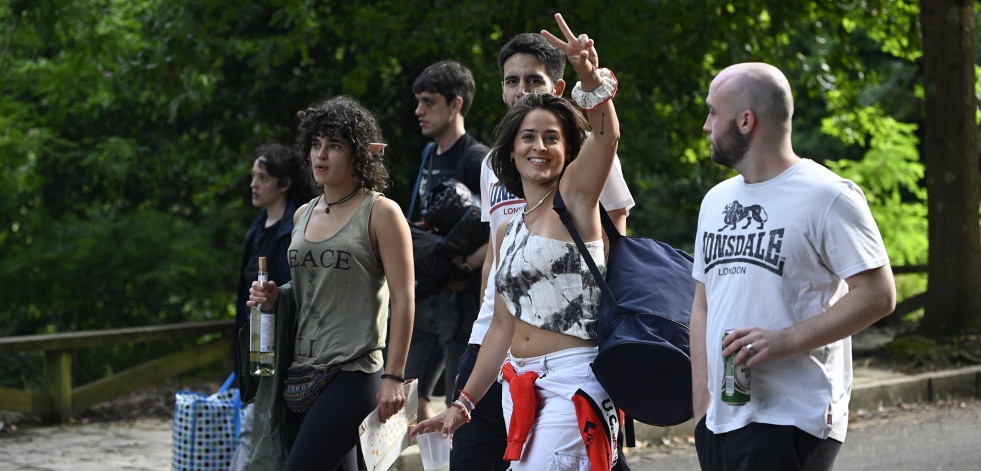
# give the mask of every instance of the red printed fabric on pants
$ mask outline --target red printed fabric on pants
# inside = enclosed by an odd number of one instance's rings
[[[511,429],[518,426],[529,427],[519,459],[511,463],[511,470],[609,470],[617,460],[617,433],[620,427],[620,415],[608,395],[596,380],[589,365],[596,354],[596,348],[580,347],[531,358],[516,358],[509,355],[509,360],[501,370],[510,369],[506,374],[513,379],[531,373],[537,374],[538,378],[531,381],[502,382],[503,393],[502,402],[505,422],[508,426],[509,441],[523,435],[523,431]],[[528,393],[511,390],[531,387],[538,404],[531,421],[526,417],[514,417],[526,406],[517,404],[511,396],[527,402]],[[509,456],[513,457],[515,447],[521,447],[521,442],[509,443]]]

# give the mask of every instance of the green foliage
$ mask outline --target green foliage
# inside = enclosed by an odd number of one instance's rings
[[[923,293],[927,290],[927,275],[924,273],[911,273],[909,274],[899,274],[895,276],[897,295],[897,301],[901,302],[916,295]],[[907,314],[900,319],[903,322],[917,322],[924,316],[924,308],[919,308]]]
[[[820,160],[858,182],[866,192],[894,263],[923,263],[926,219],[917,144],[923,92],[917,90],[920,48],[915,0],[871,0],[844,3],[807,0],[704,1],[624,0],[612,8],[604,2],[370,0],[362,2],[326,2],[313,0],[203,1],[125,0],[0,0],[0,283],[10,287],[0,336],[222,318],[231,317],[243,234],[256,213],[246,199],[252,149],[268,140],[295,142],[297,110],[339,93],[356,96],[378,115],[388,146],[394,180],[388,195],[406,206],[426,138],[419,133],[411,82],[428,65],[440,59],[455,59],[472,69],[477,83],[475,102],[467,118],[468,130],[487,144],[504,112],[497,61],[498,48],[514,34],[544,29],[558,32],[551,14],[561,10],[574,30],[595,37],[602,65],[614,68],[621,83],[616,105],[624,128],[619,154],[637,204],[628,222],[632,233],[657,238],[691,250],[699,204],[706,190],[732,173],[708,160],[709,147],[702,130],[708,84],[721,68],[740,61],[769,61],[786,72],[796,93],[795,148],[799,154]],[[130,353],[119,350],[92,354],[90,374]],[[565,77],[571,89],[576,77],[570,67]]]
[[[826,162],[827,166],[840,175],[850,179],[863,188],[894,265],[922,265],[927,263],[927,225],[926,190],[918,185],[924,176],[924,165],[920,163],[917,148],[916,125],[900,123],[877,108],[862,108],[842,116],[825,119],[822,123],[822,131],[849,144],[856,144],[868,149],[862,160],[842,160]]]
[[[911,62],[919,59],[922,55],[921,37],[917,23],[919,15],[919,3],[911,0],[896,0],[884,2],[875,2],[870,9],[872,14],[877,17],[877,21],[871,21],[855,16],[846,16],[841,22],[846,31],[851,32],[860,29],[864,29],[870,39],[881,45],[882,51]]]
[[[153,5],[104,0],[85,3],[58,1],[0,3],[0,88],[0,251],[3,255],[0,279],[10,287],[0,335],[29,334],[168,323],[229,317],[237,250],[242,232],[226,230],[248,222],[241,197],[242,179],[229,177],[248,172],[244,149],[229,146],[207,126],[194,125],[176,104],[189,100],[198,111],[209,108],[207,76],[186,72],[188,77],[204,77],[179,87],[163,72],[169,61],[153,57],[152,50],[160,44],[143,19],[153,12]],[[159,344],[80,350],[75,357],[75,384],[100,378],[113,368],[118,371],[175,347]],[[6,385],[36,387],[44,364],[32,353],[0,366]],[[217,159],[192,158],[206,152]]]

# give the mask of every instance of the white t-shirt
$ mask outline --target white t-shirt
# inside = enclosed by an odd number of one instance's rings
[[[844,279],[861,272],[886,265],[889,259],[861,188],[813,161],[804,159],[772,180],[748,185],[740,175],[719,184],[708,192],[700,207],[693,273],[694,278],[704,283],[708,305],[706,339],[709,390],[713,396],[705,425],[716,434],[741,428],[751,422],[793,426],[820,438],[845,439],[852,379],[851,338],[847,338],[805,353],[755,365],[751,371],[751,401],[737,407],[721,402],[723,372],[722,341],[725,330],[758,325],[762,329],[785,329],[822,313],[848,291]]]
[[[482,221],[489,222],[490,227],[491,245],[487,248],[496,254],[496,245],[497,229],[525,206],[525,200],[509,193],[499,181],[490,164],[490,152],[481,164],[480,180]],[[627,213],[636,204],[624,179],[619,159],[616,155],[609,176],[599,200],[607,210],[626,209]],[[492,266],[478,316],[473,325],[469,344],[481,344],[493,317],[496,288],[494,280],[496,273],[496,259]]]

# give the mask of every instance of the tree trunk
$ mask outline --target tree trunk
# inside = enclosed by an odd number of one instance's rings
[[[925,115],[923,153],[925,158],[929,217],[929,244],[928,297],[921,330],[931,335],[950,335],[981,329],[981,230],[979,226],[979,164],[977,144],[978,134],[974,63],[975,46],[974,0],[920,0],[924,59]]]

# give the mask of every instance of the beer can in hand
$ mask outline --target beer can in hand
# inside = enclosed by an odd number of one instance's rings
[[[739,365],[734,364],[735,353],[724,358],[724,370],[722,398],[723,402],[730,405],[743,405],[750,401],[750,368],[745,366],[745,362]],[[731,329],[725,332],[723,339],[733,330]]]

